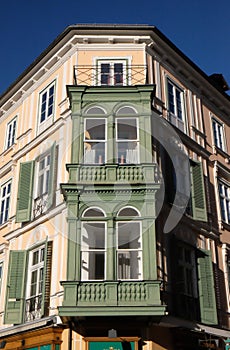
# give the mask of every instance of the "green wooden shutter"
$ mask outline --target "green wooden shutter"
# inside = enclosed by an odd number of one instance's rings
[[[193,216],[195,220],[203,221],[207,221],[206,203],[205,192],[203,174],[202,167],[202,163],[198,163],[192,162],[191,167],[192,189],[192,200],[193,212]]]
[[[201,322],[208,324],[217,324],[217,318],[216,303],[215,292],[213,272],[212,265],[211,252],[208,250],[200,250],[198,253],[198,286],[199,290],[200,308]]]
[[[25,222],[30,220],[31,216],[32,197],[33,193],[33,183],[34,165],[34,161],[28,161],[30,162],[21,163],[20,166],[19,184],[18,191],[17,205],[16,216],[16,222]]]
[[[8,278],[7,283],[6,304],[4,322],[6,324],[19,324],[23,322],[24,300],[25,300],[24,296],[25,290],[24,292],[25,285],[26,267],[26,263],[27,251],[10,251],[9,263]]]
[[[50,283],[51,273],[52,253],[52,241],[46,241],[45,247],[44,260],[44,269],[43,280],[42,295],[42,299],[41,312],[42,316],[48,316],[48,309],[50,297]]]
[[[48,188],[48,192],[47,209],[48,209],[53,205],[54,197],[54,188],[55,182],[54,184],[55,178],[56,158],[56,143],[55,141],[51,148],[50,155],[51,153],[50,167],[49,184]]]

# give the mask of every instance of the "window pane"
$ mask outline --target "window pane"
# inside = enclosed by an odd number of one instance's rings
[[[106,253],[102,252],[88,251],[90,252],[82,252],[82,260],[81,275],[81,279],[84,280],[104,279],[105,275],[104,271],[105,269],[105,254]]]
[[[123,85],[123,64],[121,63],[115,63],[114,66],[114,85]]]
[[[121,119],[117,119],[117,139],[120,140],[137,140],[137,122],[136,118],[123,118]]]
[[[136,222],[126,222],[122,223],[118,223],[118,249],[140,249],[141,247],[140,234],[140,224]]]
[[[141,277],[141,252],[139,251],[130,251],[126,252],[119,252],[118,255],[118,279],[140,279]]]
[[[82,234],[82,247],[83,247],[88,250],[89,249],[104,249],[105,247],[105,224],[103,223],[83,223]]]
[[[86,210],[83,216],[86,217],[104,217],[104,213],[99,209],[95,208],[91,209]]]
[[[134,216],[139,216],[139,214],[135,209],[131,208],[125,208],[121,210],[120,211],[118,215],[119,216],[132,216],[136,217]]]
[[[105,119],[86,119],[86,123],[85,136],[85,140],[105,140]]]

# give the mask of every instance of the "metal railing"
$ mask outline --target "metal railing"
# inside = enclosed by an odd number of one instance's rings
[[[149,83],[148,78],[147,65],[128,65],[123,68],[122,76],[120,75],[119,79],[116,79],[116,74],[114,73],[107,74],[106,83],[102,76],[103,74],[98,66],[88,65],[79,65],[74,67],[74,85],[101,86],[121,86],[140,85],[144,85]]]
[[[31,297],[27,299],[26,298],[25,315],[25,322],[29,322],[36,319],[40,319],[42,315],[42,306],[41,308],[42,302],[42,295],[39,295]]]

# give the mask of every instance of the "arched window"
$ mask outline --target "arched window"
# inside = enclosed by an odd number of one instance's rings
[[[94,107],[89,107],[91,108],[87,109],[86,114],[95,115],[100,115],[105,114],[105,110],[102,108],[98,106],[92,106]]]
[[[98,117],[97,118],[89,117],[90,118],[85,118],[84,125],[84,164],[100,164],[105,163],[106,159],[106,141],[107,137],[106,126],[106,119]],[[96,114],[100,113],[102,116],[104,112],[101,108],[97,107],[92,107],[86,112],[92,114]]]
[[[129,106],[126,106],[119,109],[116,114],[116,158],[118,163],[123,164],[135,164],[139,163],[139,137],[138,118],[134,115],[138,113],[134,108]]]
[[[136,109],[130,106],[124,106],[122,107],[121,107],[117,110],[116,115],[119,116],[129,115],[130,113],[130,115],[137,114],[137,111],[135,110]]]
[[[137,210],[130,207],[126,207],[119,211],[117,219],[118,219],[116,229],[116,249],[117,271],[117,279],[126,280],[137,280],[142,279],[142,244],[141,227],[141,223],[138,219],[139,214]],[[125,217],[130,218],[125,221]]]
[[[82,222],[81,233],[81,280],[101,280],[105,279],[105,270],[106,248],[105,243],[106,223],[97,219],[95,222],[95,218],[102,217],[102,221],[105,216],[104,213],[101,209],[97,208],[89,208],[84,212],[83,217],[89,219]]]

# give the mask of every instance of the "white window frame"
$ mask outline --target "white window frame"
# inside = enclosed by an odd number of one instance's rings
[[[43,283],[45,263],[45,246],[44,244],[29,251],[28,270],[27,278],[26,297],[26,322],[31,321],[35,319],[40,319],[42,315],[41,314],[42,293],[43,287]],[[37,271],[36,286],[36,290],[35,295],[31,295],[31,291],[32,275],[36,270]],[[33,265],[33,257],[35,252],[38,252],[38,261],[37,263]],[[34,297],[35,301],[34,308],[30,309],[30,302]],[[40,273],[43,268],[43,271],[42,278],[39,277],[41,277]],[[41,283],[41,289],[39,292],[40,286]],[[41,257],[43,257],[43,260],[41,260]]]
[[[167,76],[166,80],[167,88],[167,105],[169,116],[169,121],[175,126],[182,131],[185,132],[186,129],[185,124],[185,101],[184,90],[175,83],[169,78]],[[170,106],[169,87],[169,83],[172,87],[173,91],[172,90],[173,103],[173,107],[174,111],[170,110]],[[180,107],[179,109],[177,97],[177,92],[179,92],[180,100]],[[179,115],[179,110],[181,113],[181,118]]]
[[[218,120],[218,119],[213,116],[211,117],[212,127],[212,132],[213,142],[213,146],[223,151],[226,151],[225,135],[225,131],[224,124]]]
[[[34,192],[33,199],[34,197],[33,205],[33,209],[34,217],[36,217],[42,214],[43,213],[47,210],[48,190],[49,186],[50,170],[51,158],[51,152],[49,151],[40,156],[37,160],[35,164],[35,168],[34,187]],[[44,175],[42,187],[42,191],[40,191],[40,178]],[[43,169],[39,169],[40,165],[43,161],[45,162],[45,166]],[[46,163],[49,158],[49,164]]]
[[[221,220],[226,223],[229,224],[230,224],[230,184],[228,184],[224,181],[221,179],[219,179],[218,182],[218,192],[219,196],[220,210]],[[222,191],[219,190],[222,189]],[[226,194],[227,191],[227,196]],[[221,189],[220,187],[221,185]],[[223,190],[224,188],[224,192]]]
[[[95,57],[94,59],[95,73],[95,81],[93,81],[93,84],[99,86],[124,86],[129,85],[131,84],[130,63],[131,60],[130,57],[122,57],[124,58],[118,57]],[[101,64],[110,64],[110,65],[111,75],[110,73],[111,82],[108,84],[101,84]],[[117,64],[115,63],[119,63],[123,64],[123,83],[121,84],[114,84],[114,64]]]
[[[48,85],[45,89],[40,92],[39,96],[38,115],[38,129],[39,133],[43,132],[44,131],[52,124],[55,111],[55,104],[56,86],[56,82],[54,81]],[[52,111],[49,115],[49,103],[50,91],[53,87],[52,103],[51,105],[52,107]],[[45,105],[44,112],[43,110],[43,102],[44,104],[43,98],[46,93]],[[44,118],[42,118],[42,117],[43,112],[44,114]]]
[[[139,220],[123,220],[123,216],[117,217],[116,228],[116,272],[117,280],[142,280],[143,278],[143,258],[142,239],[142,228],[141,221]],[[136,248],[119,248],[119,244],[118,240],[119,234],[119,225],[122,224],[126,225],[133,224],[138,224],[139,228],[139,232],[138,241],[140,243],[140,247]],[[137,252],[138,256],[140,260],[138,263],[138,268],[139,266],[138,273],[138,277],[136,278],[131,278],[130,273],[131,275],[131,268],[129,272],[128,270],[127,273],[130,276],[126,278],[122,278],[119,274],[119,254],[123,254],[127,256],[127,259],[130,259],[131,262],[130,253]]]
[[[116,156],[116,160],[121,164],[139,164],[140,162],[140,154],[139,156],[140,151],[140,147],[139,128],[139,118],[138,118],[134,116],[126,117],[118,116],[120,117],[116,117],[115,122],[116,125],[115,129],[116,137],[116,151],[115,149]],[[137,138],[135,139],[119,139],[118,136],[118,125],[120,120],[132,120],[136,119],[136,130]],[[136,143],[136,148],[134,149],[128,149],[126,150],[126,154],[123,155],[123,157],[119,157],[118,151],[119,145],[122,143],[130,143],[131,146],[133,144],[131,143]],[[132,152],[128,157],[128,151]]]
[[[84,146],[83,163],[86,164],[99,164],[97,165],[103,164],[107,162],[107,119],[102,117],[85,117],[84,120],[84,133],[83,138]],[[92,139],[87,138],[86,129],[87,120],[95,120],[99,121],[100,120],[104,121],[105,131],[105,139]],[[104,155],[104,162],[102,157],[100,162],[100,154],[97,161],[96,162],[96,158],[97,160],[96,149],[91,149],[90,143],[91,144],[98,143],[104,143],[105,154]],[[88,145],[89,149],[86,149]],[[87,156],[87,152],[89,156],[88,158]],[[90,155],[89,153],[91,153],[91,157]]]
[[[15,144],[16,136],[17,121],[17,117],[16,115],[7,125],[6,135],[5,144],[5,150],[9,149],[9,148]]]
[[[107,270],[107,224],[105,220],[103,220],[103,216],[100,216],[101,220],[96,221],[94,220],[88,219],[88,216],[81,224],[81,281],[95,281],[106,280]],[[104,279],[98,279],[94,278],[90,279],[91,278],[85,278],[83,275],[83,264],[88,263],[83,260],[83,256],[85,252],[89,254],[91,252],[103,252],[104,256]],[[86,246],[83,241],[84,224],[103,224],[104,226],[104,249],[100,248],[101,249],[93,249]]]
[[[0,225],[1,225],[7,222],[9,218],[10,205],[11,199],[12,185],[12,181],[11,179],[1,185],[0,192]],[[10,189],[9,192],[8,191],[7,193],[8,189]]]

